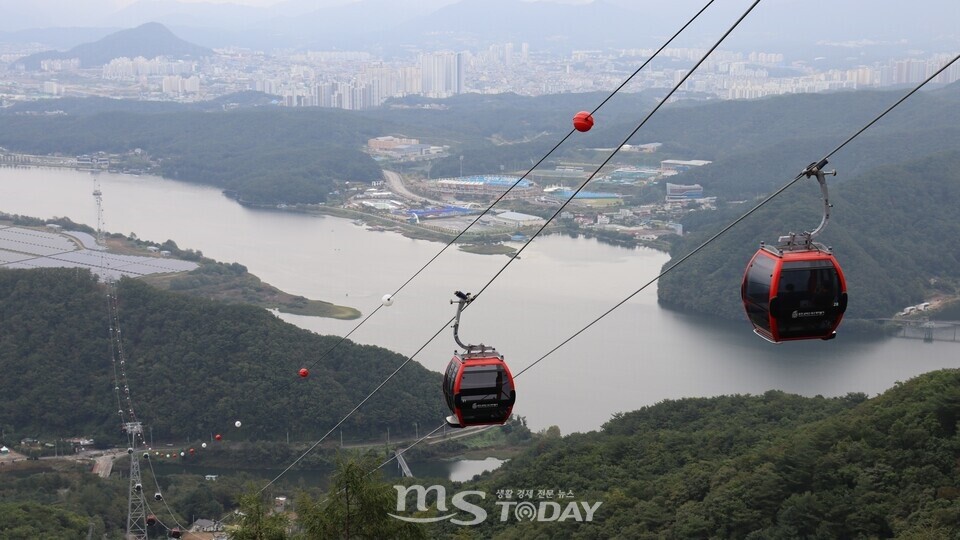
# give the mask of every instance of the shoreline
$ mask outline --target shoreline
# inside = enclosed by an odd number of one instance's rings
[[[104,244],[97,244],[92,227],[72,222],[69,218],[45,220],[0,212],[0,228],[22,229],[62,237],[75,246],[66,253],[93,253],[90,264],[103,264],[103,256],[110,256],[110,264],[121,265],[108,271],[119,277],[124,275],[144,282],[158,288],[230,303],[244,303],[291,314],[347,320],[357,319],[363,314],[355,308],[293,295],[264,282],[257,276],[248,272],[246,267],[237,263],[224,263],[204,257],[201,253],[188,249],[182,250],[174,243],[160,244],[118,234],[103,233]],[[167,265],[148,273],[125,274],[125,269],[133,264],[145,267]],[[76,267],[76,261],[58,259],[54,256],[51,260],[61,262],[63,267]],[[36,256],[23,252],[19,257],[28,262]],[[96,273],[96,266],[86,266],[91,271]],[[193,265],[189,268],[177,269],[185,264]],[[60,228],[50,228],[50,223]]]
[[[346,208],[321,205],[310,205],[306,207],[291,205],[279,207],[273,205],[252,203],[233,198],[225,194],[228,198],[232,198],[243,206],[252,209],[324,215],[359,221],[374,228],[369,230],[376,232],[392,231],[411,239],[448,243],[457,237],[457,233],[437,227],[429,227],[407,223],[375,214]],[[647,248],[669,254],[669,243],[656,241],[643,241],[624,236],[613,237],[609,234],[596,234],[580,229],[573,231],[565,230],[562,225],[550,224],[543,230],[542,237],[557,234],[572,234],[576,236],[594,239],[601,243],[626,249]],[[458,248],[469,253],[511,256],[516,250],[507,246],[508,250],[498,249],[492,246],[504,246],[509,239],[507,234],[474,233],[468,232],[460,236],[457,242]],[[531,237],[537,227],[520,228],[515,231]],[[491,241],[490,236],[505,238]]]

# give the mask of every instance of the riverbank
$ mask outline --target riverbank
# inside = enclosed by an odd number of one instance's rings
[[[343,306],[290,294],[264,282],[256,276],[245,271],[238,274],[220,271],[221,263],[204,263],[197,270],[182,274],[163,274],[144,277],[142,281],[163,290],[183,293],[228,303],[244,303],[289,314],[347,320],[358,319],[361,315],[360,311],[348,306]]]
[[[320,300],[314,300],[285,292],[263,281],[257,276],[248,272],[245,266],[235,263],[228,264],[201,257],[198,268],[190,272],[144,276],[141,280],[157,288],[228,303],[244,303],[289,314],[347,320],[358,319],[361,315],[360,311],[348,306],[343,306]],[[111,251],[140,251],[154,246],[143,247],[143,242],[123,237],[112,237],[107,243]]]
[[[422,223],[408,223],[376,214],[337,206],[315,205],[288,205],[281,207],[270,205],[261,205],[235,199],[245,207],[282,212],[325,215],[349,219],[366,225],[369,230],[377,232],[389,231],[398,233],[407,238],[447,243],[457,239],[459,250],[475,254],[510,255],[516,252],[516,248],[503,244],[511,239],[509,233],[474,233],[469,231],[457,237],[457,233],[445,228]],[[572,229],[564,225],[550,223],[539,236],[544,237],[557,234],[564,234],[573,238],[580,237],[594,239],[608,245],[630,249],[644,247],[667,253],[670,248],[670,242],[663,240],[640,240],[631,235],[608,230]],[[536,233],[539,227],[527,227],[513,231],[529,237]]]
[[[172,241],[159,244],[117,234],[104,235],[102,246],[96,243],[97,232],[89,226],[75,223],[66,218],[48,220],[0,213],[0,228],[14,227],[24,231],[36,231],[49,243],[53,237],[72,238],[68,253],[84,253],[92,249],[95,255],[79,261],[89,263],[92,271],[100,271],[96,265],[104,264],[101,255],[119,256],[134,260],[118,260],[115,256],[106,263],[122,273],[122,269],[137,263],[139,272],[128,275],[162,289],[230,303],[243,303],[291,314],[349,320],[359,318],[362,312],[353,308],[290,294],[262,281],[259,277],[248,272],[245,266],[235,263],[227,264],[203,257],[202,253],[188,249],[181,249]],[[33,251],[12,253],[22,258],[37,258],[37,239],[32,243],[16,248]],[[45,266],[67,265],[71,267],[78,266],[76,259],[62,260],[48,257]],[[6,262],[18,262],[18,257],[9,255]],[[175,267],[179,261],[184,261],[189,267]],[[59,228],[52,229],[51,224]],[[66,234],[59,231],[71,231]]]

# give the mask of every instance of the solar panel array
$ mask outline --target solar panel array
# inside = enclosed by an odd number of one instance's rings
[[[0,267],[9,268],[87,268],[104,279],[117,279],[121,277],[136,277],[150,274],[189,271],[195,269],[198,265],[192,262],[156,257],[112,254],[105,252],[101,246],[94,250],[95,240],[90,234],[73,232],[69,234],[79,236],[84,245],[62,234],[15,227],[0,227]],[[92,245],[89,250],[85,245]]]

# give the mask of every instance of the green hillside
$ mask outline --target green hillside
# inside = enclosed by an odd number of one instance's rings
[[[160,291],[137,281],[124,279],[118,285],[123,346],[127,355],[126,370],[137,413],[157,440],[205,439],[222,430],[230,439],[279,440],[288,433],[292,440],[313,440],[324,434],[406,358],[381,348],[345,342],[326,358],[319,357],[339,339],[299,329],[256,307],[218,303]],[[114,374],[110,356],[106,291],[88,272],[71,269],[39,269],[35,270],[0,270],[0,425],[13,441],[17,437],[93,435],[107,442],[118,439],[117,399],[114,394]],[[390,427],[398,437],[413,429],[414,421],[424,426],[437,421],[443,413],[439,376],[413,361],[342,427],[350,439],[377,438]],[[298,369],[316,363],[307,379],[297,377]],[[232,428],[235,420],[242,420],[243,430]]]
[[[360,151],[369,138],[382,135],[382,123],[374,123],[346,111],[327,109],[314,109],[306,111],[245,109],[236,111],[203,113],[184,111],[151,114],[113,111],[93,115],[55,116],[7,115],[0,124],[0,145],[8,150],[36,154],[78,155],[101,151],[123,155],[139,149],[160,165],[158,173],[167,178],[216,186],[233,192],[244,201],[266,203],[293,202],[314,203],[325,201],[335,181],[373,181],[381,178],[380,169],[370,156]]]
[[[949,240],[960,234],[960,208],[956,203],[960,198],[960,149],[922,157],[893,166],[879,167],[852,178],[844,174],[828,178],[833,209],[831,222],[821,238],[824,243],[833,247],[846,275],[850,300],[847,316],[851,318],[886,317],[933,294],[956,294],[956,284],[960,282],[960,248]],[[657,291],[661,302],[674,307],[732,318],[743,317],[739,289],[744,268],[761,241],[775,242],[778,235],[812,229],[819,222],[822,206],[815,180],[804,180],[661,280]],[[689,235],[672,247],[671,254],[677,257],[687,253],[752,206],[753,202],[729,206],[718,212],[702,212],[691,216],[684,222]]]
[[[859,393],[840,398],[804,398],[772,391],[760,396],[736,396],[670,401],[614,417],[600,431],[557,438],[543,437],[528,453],[462,487],[490,493],[483,504],[493,516],[468,534],[452,525],[441,533],[476,538],[519,539],[584,538],[739,538],[762,539],[815,538],[952,538],[960,526],[960,477],[956,462],[960,446],[956,428],[960,413],[960,370],[946,370],[927,374],[897,386],[872,400]],[[492,493],[506,488],[569,490],[577,501],[602,502],[593,522],[557,521],[547,523],[500,521]]]

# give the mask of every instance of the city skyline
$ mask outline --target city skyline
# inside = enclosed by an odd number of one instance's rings
[[[645,18],[642,26],[629,19],[625,1],[611,0],[582,5],[506,0],[474,1],[432,0],[413,10],[409,3],[380,0],[282,0],[269,4],[292,13],[328,5],[326,27],[311,29],[314,20],[307,15],[282,38],[300,43],[295,47],[257,47],[256,28],[241,32],[170,25],[163,31],[204,47],[215,41],[216,54],[202,59],[163,58],[121,53],[101,66],[88,66],[62,55],[41,61],[39,71],[17,63],[19,58],[50,49],[69,50],[69,44],[91,43],[111,33],[110,29],[56,32],[0,32],[0,103],[64,96],[94,95],[146,100],[201,101],[252,89],[275,96],[279,105],[365,109],[381,105],[389,99],[416,95],[444,99],[462,93],[538,95],[600,91],[614,87],[653,53],[666,34],[686,20],[678,17],[679,7],[697,6],[700,0],[682,0]],[[784,14],[807,13],[827,1],[768,0],[759,6],[681,89],[684,99],[749,99],[782,94],[875,88],[918,82],[934,71],[960,44],[960,37],[928,31],[935,48],[920,48],[902,33],[869,38],[886,27],[860,34],[848,28],[868,26],[864,17],[850,17],[851,1],[831,3],[833,16],[846,18],[843,31],[824,21],[822,34],[806,32],[795,38],[804,40],[801,47],[778,36],[762,38],[783,22]],[[749,3],[741,0],[719,0],[626,88],[626,92],[661,91],[677,82],[705,51],[707,43]],[[153,1],[128,2],[125,8],[151,6],[161,10],[174,6],[207,9],[206,19],[227,28],[238,21],[215,16],[229,12],[243,20],[260,8],[199,2]],[[388,27],[374,21],[370,8],[399,9],[404,14]],[[883,18],[901,10],[890,0],[878,0],[873,18]],[[954,82],[960,75],[956,66],[934,81],[940,84]],[[116,0],[95,0],[86,7],[120,5]],[[511,6],[513,21],[501,21],[498,14]],[[583,15],[573,21],[581,36],[569,33],[571,15]],[[896,27],[908,33],[912,24],[898,20]],[[39,7],[59,5],[57,0],[43,0]],[[61,38],[57,48],[41,40]],[[523,23],[535,18],[545,29]],[[303,38],[330,33],[330,39]],[[796,28],[805,28],[803,21],[792,21]],[[0,12],[11,5],[0,0]],[[960,11],[956,4],[945,10]]]

